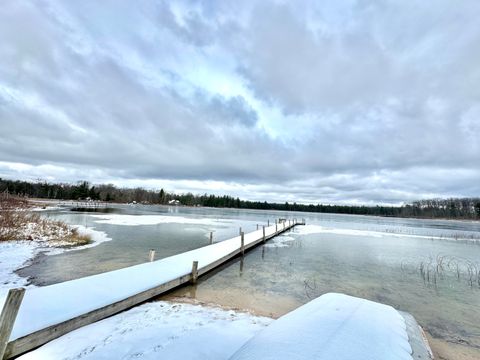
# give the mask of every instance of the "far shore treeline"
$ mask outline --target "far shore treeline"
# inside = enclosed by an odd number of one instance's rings
[[[468,219],[480,220],[480,198],[460,198],[421,200],[400,206],[356,206],[316,204],[274,203],[243,200],[229,196],[203,195],[195,195],[191,193],[181,194],[168,193],[163,190],[148,190],[141,188],[119,188],[111,184],[92,185],[85,181],[74,184],[65,183],[31,182],[15,180],[0,179],[0,192],[24,197],[66,200],[90,199],[110,202],[129,203],[134,202],[152,204],[167,204],[172,200],[178,200],[182,205],[227,208],[298,211],[324,213],[330,213],[387,216],[433,218]]]

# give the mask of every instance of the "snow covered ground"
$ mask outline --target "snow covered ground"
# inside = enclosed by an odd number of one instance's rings
[[[18,359],[25,360],[52,360],[93,359],[98,360],[109,359],[139,359],[143,360],[154,359],[227,359],[249,339],[273,321],[269,318],[259,317],[246,313],[230,311],[219,308],[196,305],[172,303],[160,301],[144,304],[128,311],[69,333]]]
[[[14,273],[15,270],[20,268],[34,257],[39,245],[32,241],[20,241],[18,242],[0,242],[0,298],[2,298],[8,291],[11,288],[26,286],[27,280]]]
[[[392,307],[366,300],[341,294],[328,293],[281,317],[277,320],[209,306],[163,302],[151,302],[69,333],[19,358],[23,360],[124,359],[169,359],[276,360],[413,360],[412,351],[404,317]],[[415,358],[428,359],[414,353]],[[417,350],[425,346],[420,344]]]

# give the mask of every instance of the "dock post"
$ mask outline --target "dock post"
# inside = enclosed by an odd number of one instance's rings
[[[24,296],[25,290],[24,288],[18,288],[14,289],[10,289],[4,304],[3,309],[0,316],[0,359],[3,359],[16,318],[22,301]]]
[[[267,226],[269,227],[270,226],[269,223],[269,218],[267,221]]]
[[[266,239],[265,238],[265,227],[263,224],[263,240],[264,244]]]
[[[155,255],[155,251],[154,249],[150,249],[149,254],[149,260],[150,262],[154,261]]]
[[[278,230],[277,221],[275,221],[275,232],[277,233]]]
[[[240,227],[239,230],[239,234],[243,233],[242,232],[242,227]]]
[[[259,230],[259,224],[256,224],[256,230]]]
[[[244,232],[241,232],[240,237],[241,235],[241,251],[243,257],[244,254]]]
[[[210,244],[214,243],[213,242],[213,232],[210,232],[209,241]]]
[[[192,265],[191,280],[192,284],[196,284],[197,283],[198,275],[198,261],[193,261]]]

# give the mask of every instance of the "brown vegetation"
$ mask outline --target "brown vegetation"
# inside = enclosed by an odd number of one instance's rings
[[[88,244],[91,240],[90,236],[79,234],[78,230],[70,227],[65,223],[44,218],[37,213],[30,211],[31,205],[25,200],[5,194],[0,194],[0,241],[27,240],[47,242],[47,245],[54,246],[75,246]]]
[[[16,240],[20,238],[22,228],[26,227],[29,222],[36,220],[31,218],[37,214],[33,214],[27,211],[30,206],[27,201],[9,196],[8,194],[0,194],[0,241]]]

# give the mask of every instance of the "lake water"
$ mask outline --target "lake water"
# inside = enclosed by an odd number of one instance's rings
[[[112,240],[91,248],[47,256],[41,256],[30,266],[20,271],[21,275],[30,277],[35,284],[45,285],[116,269],[148,261],[148,249],[155,249],[158,259],[203,246],[208,244],[210,230],[216,242],[238,235],[239,226],[246,232],[255,230],[257,225],[281,217],[306,219],[307,226],[298,226],[292,231],[248,252],[244,258],[237,258],[200,281],[196,287],[183,287],[173,292],[170,296],[192,297],[201,301],[245,309],[261,314],[279,316],[326,292],[340,292],[385,303],[413,314],[421,325],[435,338],[453,344],[460,344],[480,355],[480,324],[480,223],[476,222],[382,218],[375,217],[266,211],[117,205],[107,213],[88,213],[65,210],[45,212],[45,216],[106,232]]]

